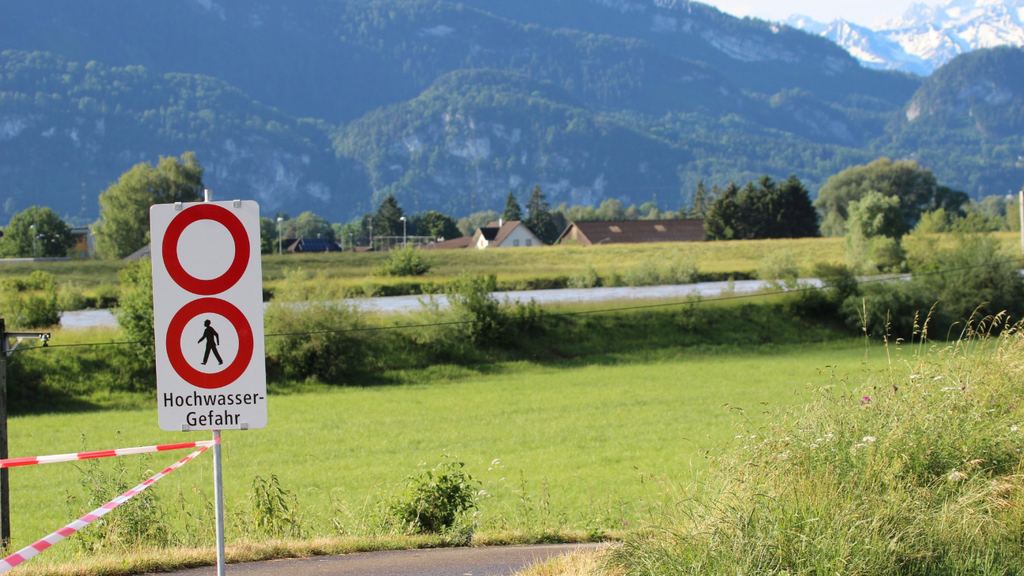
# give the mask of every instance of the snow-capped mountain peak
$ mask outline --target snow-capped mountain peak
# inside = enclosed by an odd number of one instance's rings
[[[936,7],[920,2],[915,3],[901,16],[875,28],[855,25],[844,20],[837,20],[826,26],[805,17],[791,17],[786,23],[793,27],[826,37],[840,45],[868,67],[900,70],[927,75],[959,54],[979,49],[1007,45],[1024,47],[1024,0],[947,0]]]

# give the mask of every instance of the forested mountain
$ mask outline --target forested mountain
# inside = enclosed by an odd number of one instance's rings
[[[326,131],[313,122],[295,120],[259,103],[224,82],[207,76],[170,73],[159,75],[137,66],[115,68],[94,62],[83,64],[49,54],[8,51],[0,52],[0,173],[3,177],[2,201],[8,214],[35,204],[49,206],[77,221],[90,221],[97,215],[97,194],[135,163],[196,150],[205,168],[204,183],[224,196],[257,199],[271,211],[297,203],[342,217],[345,213],[332,210],[336,205],[354,200],[344,196],[347,191],[365,191],[365,185],[353,190],[352,183],[365,182],[360,168],[333,156]]]
[[[509,190],[541,184],[550,203],[595,204],[612,195],[629,202],[643,203],[659,191],[668,191],[674,200],[680,188],[676,168],[692,160],[687,153],[663,140],[593,113],[552,83],[504,72],[482,70],[455,72],[443,77],[416,99],[372,113],[339,131],[336,142],[339,152],[369,166],[377,196],[393,194],[409,209],[416,211],[439,207],[450,214],[465,214],[503,204]]]
[[[904,123],[909,101],[926,91],[918,77],[864,69],[851,56],[822,38],[757,20],[733,18],[703,4],[681,0],[307,0],[169,0],[165,2],[50,0],[44,3],[0,0],[0,67],[0,172],[7,176],[0,200],[7,213],[40,202],[84,222],[96,217],[98,193],[134,163],[195,149],[217,197],[255,197],[267,211],[315,211],[337,222],[367,210],[382,196],[392,192],[411,210],[441,209],[463,217],[467,211],[500,207],[510,188],[523,197],[538,183],[553,202],[595,203],[610,196],[639,203],[656,197],[666,209],[680,206],[702,180],[709,184],[796,173],[813,190],[835,172],[883,153],[908,158],[927,140],[937,165],[943,150],[956,152],[959,163],[976,164],[1011,135],[988,133],[981,140],[933,123]],[[998,174],[953,173],[944,183],[971,191],[1001,192],[1018,174],[1002,166]]]
[[[910,156],[933,169],[940,180],[956,182],[966,190],[980,194],[998,194],[1018,190],[1024,180],[1024,54],[1021,49],[1005,47],[973,52],[959,56],[930,76],[905,107],[903,113],[894,117],[885,137],[879,141],[879,148],[894,151],[908,151]]]

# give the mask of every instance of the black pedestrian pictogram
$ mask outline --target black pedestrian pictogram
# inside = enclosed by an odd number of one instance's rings
[[[206,347],[203,360],[201,365],[206,365],[210,355],[211,351],[221,366],[223,363],[222,359],[217,349],[219,342],[219,335],[211,325],[211,321],[209,320],[204,321],[205,329],[203,336],[199,339],[197,343],[201,343],[206,339]]]

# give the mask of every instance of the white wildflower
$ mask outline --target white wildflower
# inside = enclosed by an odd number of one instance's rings
[[[862,438],[862,441],[867,443],[871,443],[876,441],[876,438],[872,436],[866,436]]]

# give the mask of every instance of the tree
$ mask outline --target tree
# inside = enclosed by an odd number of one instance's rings
[[[335,240],[334,230],[330,223],[325,219],[315,214],[311,211],[305,211],[292,221],[295,237],[300,239],[313,238],[320,238],[328,240]]]
[[[501,217],[503,221],[509,222],[510,221],[522,221],[522,211],[520,206],[516,200],[512,191],[510,190],[506,201],[506,205]]]
[[[149,243],[149,208],[152,204],[196,201],[200,199],[203,188],[202,178],[203,170],[193,152],[187,152],[178,159],[171,157],[161,157],[156,167],[146,163],[136,164],[100,195],[100,219],[94,227],[97,252],[102,258],[122,258]]]
[[[271,254],[277,252],[277,228],[275,220],[265,217],[260,217],[260,245],[262,254]]]
[[[32,206],[13,216],[4,231],[4,235],[0,240],[0,257],[63,257],[68,255],[68,251],[74,244],[69,227],[57,214],[47,207]]]
[[[610,198],[601,202],[596,212],[597,219],[605,221],[617,221],[626,219],[626,211],[621,201],[615,198]]]
[[[742,220],[742,208],[740,202],[740,192],[734,181],[730,183],[716,195],[709,208],[704,219],[705,240],[729,240],[739,238],[736,229],[737,223]]]
[[[152,266],[148,257],[129,262],[118,274],[120,285],[119,305],[115,317],[126,338],[138,342],[143,353],[137,354],[147,366],[152,366],[154,357],[153,348],[154,322],[152,276]]]
[[[458,223],[458,227],[463,236],[470,236],[474,235],[477,229],[498,220],[499,214],[491,209],[487,211],[476,212],[467,217],[459,219]]]
[[[447,239],[462,237],[463,235],[459,229],[456,221],[450,216],[434,211],[429,211],[421,215],[417,224],[417,235],[424,236],[429,236],[436,239],[442,238]]]
[[[700,180],[697,185],[697,189],[694,195],[692,205],[688,213],[695,218],[702,219],[706,217],[712,198],[710,197],[702,180]]]
[[[401,219],[404,215],[404,212],[393,195],[389,193],[382,201],[373,219],[373,234],[375,237],[386,236],[401,236],[403,228]]]
[[[716,196],[705,216],[705,235],[707,240],[732,239],[752,239],[809,237],[818,235],[817,214],[812,205],[806,187],[793,175],[779,185],[768,176],[764,174],[757,183],[749,182],[739,191],[733,182]]]
[[[791,175],[788,179],[778,185],[772,212],[774,226],[770,238],[803,238],[821,236],[818,222],[819,216],[811,201],[809,191],[795,175]]]
[[[841,236],[845,234],[849,203],[863,198],[869,191],[899,198],[900,209],[907,226],[913,226],[923,212],[942,208],[962,215],[962,206],[968,199],[966,194],[938,185],[932,171],[919,167],[915,161],[893,161],[887,158],[880,158],[866,165],[851,167],[831,177],[821,189],[814,204],[824,217],[821,227],[822,234],[829,236]]]
[[[557,225],[548,209],[549,207],[541,190],[540,186],[535,186],[530,199],[527,204],[528,215],[524,222],[538,237],[542,241],[546,244],[550,244],[556,240],[561,231],[557,229]]]
[[[906,232],[906,222],[900,208],[900,201],[898,197],[885,195],[871,190],[860,200],[851,201],[848,207],[848,212],[846,240],[846,255],[848,264],[853,268],[868,272],[880,270],[894,270],[901,266],[903,258],[903,251],[899,241]]]

